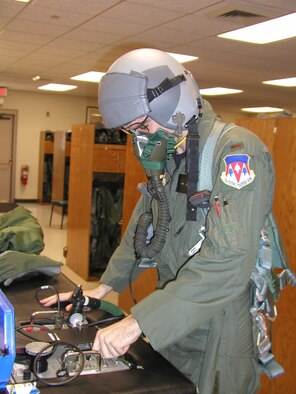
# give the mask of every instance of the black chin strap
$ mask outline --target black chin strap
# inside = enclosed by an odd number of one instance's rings
[[[186,221],[196,221],[196,213],[197,207],[193,205],[190,201],[190,197],[196,193],[199,176],[199,135],[197,126],[198,120],[196,116],[193,116],[190,120],[187,125],[188,129],[188,135],[186,141],[186,162],[187,184],[187,206]]]

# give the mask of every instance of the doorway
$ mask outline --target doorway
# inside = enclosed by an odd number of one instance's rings
[[[16,145],[16,125],[17,111],[0,109],[0,186],[0,202],[13,202],[15,198],[15,167]]]

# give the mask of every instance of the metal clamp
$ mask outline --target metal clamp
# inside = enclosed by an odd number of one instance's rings
[[[203,225],[200,229],[198,235],[199,233],[200,238],[198,242],[185,254],[185,257],[190,257],[197,253],[200,249],[203,242],[205,238],[204,231],[205,233],[205,228]]]

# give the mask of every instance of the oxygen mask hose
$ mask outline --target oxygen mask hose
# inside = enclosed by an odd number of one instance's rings
[[[162,130],[158,129],[153,135],[140,135],[136,132],[134,138],[134,148],[136,156],[144,168],[148,179],[148,189],[151,196],[157,201],[158,207],[158,215],[156,227],[154,234],[149,243],[147,243],[147,235],[149,226],[152,224],[153,218],[152,212],[146,212],[139,218],[134,241],[134,245],[137,258],[152,258],[161,251],[166,240],[166,236],[171,217],[169,209],[169,203],[162,180],[162,176],[167,159],[174,153],[174,149],[175,141],[173,137],[169,136]]]
[[[139,218],[135,234],[134,245],[137,257],[142,258],[152,258],[161,251],[165,243],[168,226],[171,220],[171,216],[169,210],[169,205],[166,193],[160,177],[154,176],[150,178],[150,186],[149,190],[153,197],[157,199],[158,209],[158,215],[155,233],[154,234],[149,244],[147,244],[147,239],[148,227],[152,224],[153,217],[151,212],[144,213]]]

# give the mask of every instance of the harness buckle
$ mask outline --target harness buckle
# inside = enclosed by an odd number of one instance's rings
[[[200,249],[203,242],[205,238],[204,231],[205,231],[205,227],[203,226],[199,229],[199,233],[198,233],[200,237],[199,241],[191,248],[190,248],[188,252],[186,252],[185,257],[190,257],[197,253]]]
[[[268,352],[271,348],[271,344],[269,339],[267,335],[261,335],[263,334],[259,332],[257,338],[257,347],[260,355],[263,355]]]
[[[277,316],[277,310],[276,305],[273,305],[273,309],[272,307],[271,311],[267,312],[266,313],[267,318],[271,321],[275,321]]]
[[[285,270],[284,270],[278,275],[280,287],[280,291],[281,290],[286,287],[289,283],[289,279],[290,279],[288,276],[286,268]]]
[[[189,201],[194,207],[205,208],[209,208],[210,206],[209,200],[210,198],[211,192],[208,190],[203,190],[195,193],[191,196],[189,197]]]
[[[268,336],[267,332],[267,328],[264,316],[260,313],[256,318],[257,327],[258,329],[257,342],[257,346],[259,353],[261,356],[268,352],[271,348],[271,343]]]

